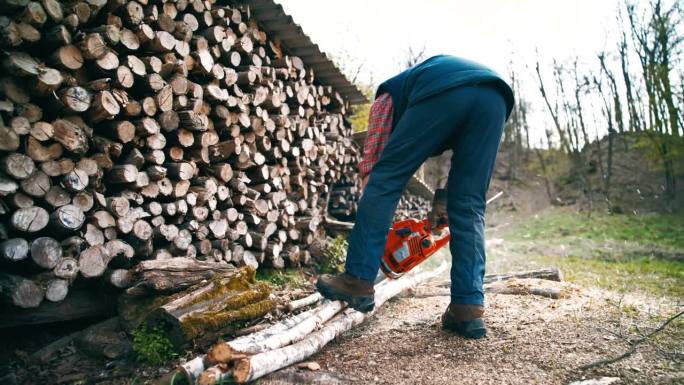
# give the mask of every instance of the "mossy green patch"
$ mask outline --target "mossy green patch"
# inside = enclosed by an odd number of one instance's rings
[[[307,279],[304,273],[301,269],[292,268],[279,270],[277,269],[260,268],[257,273],[256,280],[266,282],[279,289],[287,286],[290,288],[296,288],[304,286],[307,281]]]
[[[208,330],[217,330],[231,325],[237,322],[251,320],[262,316],[271,311],[275,308],[275,303],[272,299],[266,298],[253,303],[248,303],[241,307],[232,309],[224,309],[219,311],[202,313],[197,315],[193,315],[184,320],[182,326],[184,333],[188,336],[194,337]]]
[[[328,245],[326,255],[317,262],[316,266],[318,271],[322,273],[337,274],[344,271],[344,266],[348,245],[347,239],[341,235],[337,235]]]
[[[137,329],[132,332],[133,338],[132,346],[138,357],[142,361],[151,365],[161,365],[172,359],[178,355],[173,345],[164,332],[162,326],[156,325],[151,328],[144,326]]]
[[[238,271],[234,276],[228,277],[218,277],[211,281],[213,287],[190,302],[182,307],[186,308],[199,303],[212,300],[218,298],[230,296],[249,289],[256,281],[256,270],[250,266],[245,266]]]
[[[223,294],[229,297],[221,303],[221,309],[214,311],[206,311],[199,313],[189,315],[181,320],[181,324],[184,334],[187,339],[192,339],[200,334],[209,330],[216,330],[228,326],[231,322],[249,320],[263,315],[273,309],[273,301],[267,299],[271,292],[269,285],[263,282],[257,282],[248,289],[240,292],[226,292]],[[256,308],[254,304],[259,304]]]

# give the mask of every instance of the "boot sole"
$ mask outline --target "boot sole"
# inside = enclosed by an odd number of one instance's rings
[[[322,296],[328,299],[333,300],[340,300],[346,302],[348,306],[354,309],[363,313],[367,313],[373,310],[375,305],[374,302],[374,297],[368,296],[351,296],[341,293],[329,290],[326,286],[320,285],[317,281],[316,286]]]

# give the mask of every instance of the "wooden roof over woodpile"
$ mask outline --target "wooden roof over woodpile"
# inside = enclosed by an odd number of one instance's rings
[[[299,25],[295,23],[292,17],[285,13],[281,5],[272,0],[245,0],[244,4],[249,5],[249,12],[258,21],[259,27],[272,36],[280,39],[281,45],[287,53],[301,58],[306,66],[313,69],[317,80],[322,84],[331,86],[342,95],[344,99],[353,104],[359,104],[368,102],[367,98],[335,65],[305,33]]]

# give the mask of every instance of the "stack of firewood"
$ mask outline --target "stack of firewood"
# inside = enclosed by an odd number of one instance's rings
[[[328,211],[335,219],[343,221],[351,222],[355,221],[358,202],[360,195],[360,187],[351,180],[344,181],[333,186],[330,196]],[[398,204],[395,214],[394,221],[412,218],[420,220],[426,218],[431,208],[431,203],[429,200],[417,195],[414,195],[406,191],[402,196]]]
[[[0,83],[0,297],[18,307],[37,307],[43,300],[62,301],[75,281],[105,280],[120,288],[135,284],[130,271],[142,259],[169,260],[180,257],[221,264],[261,266],[297,265],[310,259],[306,249],[318,232],[329,186],[357,164],[358,152],[350,140],[351,128],[344,118],[347,103],[330,87],[316,84],[314,72],[306,68],[300,58],[286,55],[257,25],[243,5],[212,0],[90,0],[59,1],[0,0],[0,37],[2,73]]]
[[[331,189],[328,207],[328,213],[338,220],[354,222],[358,201],[360,197],[360,190],[357,173],[352,172],[351,175],[344,175]]]
[[[400,199],[397,209],[395,212],[395,220],[400,220],[412,218],[419,220],[425,219],[430,211],[432,202],[425,198],[405,192]]]

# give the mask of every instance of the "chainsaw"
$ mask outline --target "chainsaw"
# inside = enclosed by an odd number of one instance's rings
[[[424,261],[448,243],[450,239],[450,235],[445,214],[436,219],[437,223],[432,224],[429,217],[422,220],[408,219],[395,222],[389,231],[385,248],[380,267],[384,276],[390,279],[397,279]],[[380,273],[376,282],[384,278]]]
[[[408,219],[395,222],[389,231],[385,248],[381,261],[379,273],[375,281],[377,283],[386,278],[397,279],[424,261],[448,243],[450,239],[446,209],[447,197],[445,189],[436,189],[431,212],[428,218],[422,220]],[[502,196],[503,190],[485,202],[487,204]]]

